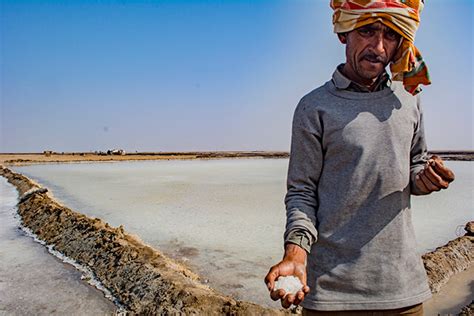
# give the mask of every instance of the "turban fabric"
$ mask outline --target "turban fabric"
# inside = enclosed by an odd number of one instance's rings
[[[413,95],[421,91],[419,84],[429,85],[430,83],[428,70],[423,60],[419,51],[414,44],[415,34],[419,25],[420,19],[419,15],[423,8],[424,3],[423,0],[331,0],[331,7],[334,11],[333,17],[334,33],[340,33],[349,32],[360,27],[377,22],[382,23],[402,36],[402,41],[397,50],[395,56],[390,65],[390,69],[392,74],[392,80],[403,81],[404,88]]]

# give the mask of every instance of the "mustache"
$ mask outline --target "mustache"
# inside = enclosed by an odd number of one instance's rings
[[[370,52],[367,53],[361,56],[361,60],[365,59],[371,62],[379,62],[385,64],[387,63],[387,58],[384,56],[380,55]]]

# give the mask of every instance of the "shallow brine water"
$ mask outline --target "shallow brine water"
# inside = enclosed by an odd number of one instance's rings
[[[283,252],[282,239],[285,222],[285,209],[283,201],[286,190],[286,175],[289,159],[223,159],[219,160],[200,160],[65,164],[28,166],[12,168],[49,188],[57,199],[67,206],[87,215],[101,218],[114,226],[123,225],[127,231],[137,235],[147,243],[173,257],[186,261],[215,288],[234,297],[272,306],[278,306],[269,300],[263,279],[270,266],[280,260]],[[421,197],[412,197],[413,219],[420,253],[430,251],[456,237],[459,226],[474,218],[473,202],[474,178],[474,162],[446,162],[456,173],[457,178],[448,190]]]
[[[0,315],[115,315],[117,309],[112,302],[105,298],[103,293],[89,285],[81,279],[81,273],[72,266],[64,263],[57,258],[48,253],[45,247],[36,242],[23,231],[19,229],[19,221],[16,208],[18,194],[14,187],[7,182],[5,178],[0,177]]]

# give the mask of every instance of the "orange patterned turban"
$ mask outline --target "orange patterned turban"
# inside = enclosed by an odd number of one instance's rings
[[[419,25],[420,19],[419,15],[423,8],[424,4],[424,0],[331,0],[330,6],[334,11],[333,18],[334,32],[339,33],[348,32],[363,26],[377,22],[380,22],[392,29],[402,36],[403,40],[396,53],[394,59],[390,65],[390,69],[392,73],[392,80],[403,81],[406,90],[413,95],[421,91],[419,84],[429,85],[430,83],[428,70],[423,60],[419,51],[414,44],[415,34]]]

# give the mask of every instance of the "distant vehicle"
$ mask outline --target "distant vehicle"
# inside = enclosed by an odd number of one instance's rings
[[[107,151],[107,155],[125,155],[125,151],[122,149],[112,149],[114,150],[109,150]]]

